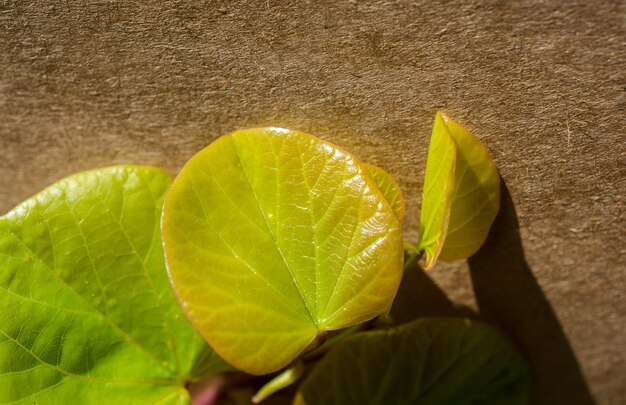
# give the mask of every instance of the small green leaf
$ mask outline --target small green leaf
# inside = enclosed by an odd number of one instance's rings
[[[494,404],[520,405],[528,403],[529,389],[529,376],[526,362],[509,340],[495,328],[479,322],[464,319],[444,318],[425,318],[395,328],[352,335],[327,354],[302,385],[294,403],[298,405],[405,404],[409,405]]]
[[[183,384],[205,372],[222,370],[226,367],[191,326],[180,309],[167,278],[159,229],[159,220],[164,196],[172,179],[159,169],[127,166],[102,169],[77,174],[60,181],[21,204],[0,219],[0,374],[0,403],[23,404],[107,403],[134,404],[184,404],[190,401]]]
[[[401,223],[404,218],[405,212],[405,204],[400,187],[396,182],[392,176],[382,169],[373,165],[365,165],[374,179],[376,183]]]
[[[429,269],[433,267],[441,251],[448,230],[451,203],[455,185],[455,174],[457,150],[453,139],[444,124],[442,115],[438,113],[436,117],[430,143],[425,174],[420,221],[420,235],[418,249],[425,251],[426,260],[424,268]]]
[[[419,248],[424,250],[426,254],[425,270],[432,268],[438,258],[448,261],[466,258],[475,253],[485,241],[490,227],[499,209],[499,174],[487,150],[476,137],[441,113],[436,116],[428,157],[423,194]]]
[[[305,350],[320,343],[327,331],[342,328],[371,319],[388,309],[396,293],[402,272],[402,239],[398,219],[372,178],[355,158],[335,146],[305,134],[274,128],[239,131],[222,137],[192,158],[178,175],[166,200],[163,218],[163,231],[168,267],[173,284],[188,316],[214,349],[231,364],[252,374],[270,373],[284,367]]]
[[[457,149],[457,157],[455,175],[455,186],[451,204],[449,224],[443,248],[439,256],[441,260],[448,261],[467,258],[476,252],[482,245],[499,210],[500,198],[500,179],[498,171],[487,150],[478,139],[464,128],[444,115],[444,123],[455,142]]]

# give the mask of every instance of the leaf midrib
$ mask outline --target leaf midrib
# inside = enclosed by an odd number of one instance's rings
[[[252,193],[252,195],[265,222],[269,235],[271,236],[275,246],[285,266],[288,271],[302,301],[303,302],[311,320],[319,330],[319,325],[307,301],[304,296],[300,287],[291,269],[277,240],[275,235],[270,227],[269,222],[254,188],[248,173],[247,172],[239,150],[237,144],[236,139],[232,137],[232,144],[240,164],[241,169],[244,175]]]
[[[10,341],[14,343],[40,363],[41,366],[47,367],[53,369],[59,373],[75,379],[88,381],[121,384],[136,384],[159,385],[180,385],[179,382],[172,380],[133,380],[113,379],[109,378],[88,376],[72,373],[56,365],[46,362],[31,350],[25,346],[18,340],[12,337],[2,330],[0,330],[0,333]],[[11,373],[2,373],[1,375],[6,375]],[[35,369],[33,368],[29,369],[30,370]]]

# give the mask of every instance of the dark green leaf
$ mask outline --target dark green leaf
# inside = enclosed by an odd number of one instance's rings
[[[527,403],[529,386],[529,377],[525,361],[510,341],[497,329],[482,323],[465,319],[445,318],[425,318],[392,329],[361,333],[346,339],[326,356],[303,384],[295,402],[299,405],[363,405],[367,404],[392,405],[439,405],[504,404],[519,405]]]

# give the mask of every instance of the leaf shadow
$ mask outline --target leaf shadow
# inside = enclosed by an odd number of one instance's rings
[[[406,270],[391,310],[390,314],[394,324],[400,324],[407,323],[416,319],[424,317],[454,317],[477,318],[477,313],[469,307],[456,305],[450,300],[442,289],[426,274],[425,270],[418,265],[415,264]]]
[[[519,345],[529,361],[533,377],[531,404],[595,404],[573,351],[553,309],[543,292],[526,261],[519,231],[518,217],[508,188],[502,179],[501,184],[501,208],[492,226],[486,241],[479,251],[468,260],[471,278],[477,303],[480,313],[480,317],[499,326]]]

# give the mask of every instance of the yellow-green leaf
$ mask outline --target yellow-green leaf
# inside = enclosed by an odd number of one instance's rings
[[[467,258],[478,250],[486,238],[490,227],[499,209],[500,178],[496,168],[487,150],[475,136],[443,114],[438,113],[435,120],[428,157],[422,205],[420,237],[419,248],[426,251],[426,269],[432,268],[438,258],[447,261]]]
[[[491,226],[499,210],[500,198],[500,178],[496,167],[484,145],[473,135],[464,128],[447,117],[443,116],[445,125],[454,139],[457,149],[457,157],[455,177],[455,186],[451,204],[449,224],[443,248],[439,256],[441,260],[448,261],[467,258],[476,252],[484,242]]]
[[[405,214],[405,204],[400,187],[392,176],[382,169],[373,165],[365,165],[376,182],[379,188],[396,214],[401,223]]]
[[[24,202],[0,219],[0,403],[17,405],[40,404],[190,404],[190,399],[184,385],[186,381],[202,377],[204,373],[221,371],[228,368],[206,344],[185,317],[168,282],[159,229],[159,221],[164,197],[172,178],[158,168],[121,166],[80,173],[62,180]]]
[[[455,174],[457,150],[453,139],[444,124],[442,115],[438,113],[436,117],[430,142],[425,175],[420,222],[420,236],[418,249],[424,250],[426,259],[425,270],[433,267],[441,251],[446,235],[449,222],[451,201],[455,185]]]
[[[220,138],[191,159],[178,175],[166,200],[162,228],[169,272],[174,286],[188,316],[214,349],[225,359],[242,370],[255,374],[269,373],[284,367],[311,345],[320,341],[328,330],[340,329],[375,317],[388,308],[397,290],[402,271],[402,240],[398,219],[373,179],[356,159],[341,149],[306,134],[277,128],[238,131]]]

